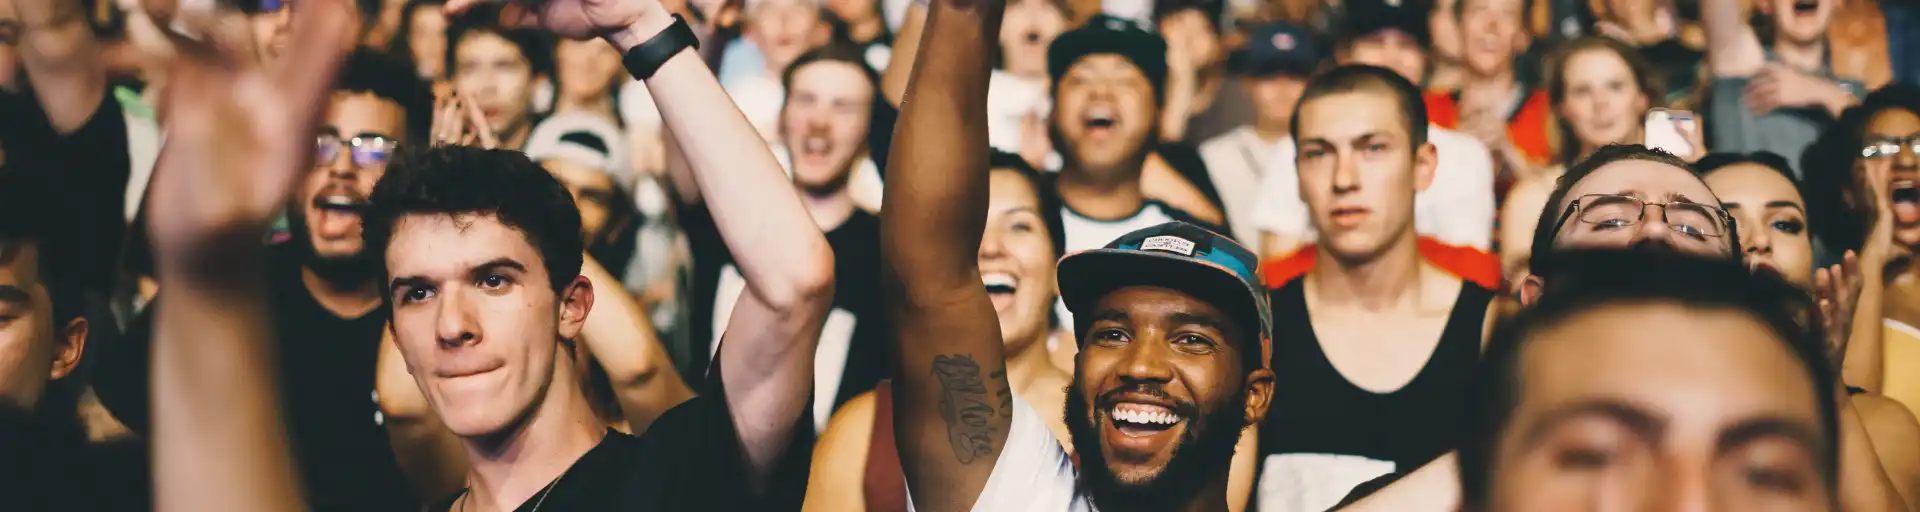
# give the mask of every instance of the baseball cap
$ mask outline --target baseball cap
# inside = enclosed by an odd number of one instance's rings
[[[1429,0],[1348,0],[1345,5],[1345,13],[1338,39],[1343,45],[1379,32],[1389,30],[1398,30],[1413,38],[1423,47],[1431,47],[1431,39],[1428,18],[1433,6]]]
[[[1100,298],[1113,291],[1125,286],[1158,286],[1177,290],[1196,296],[1227,312],[1243,326],[1258,326],[1260,363],[1263,368],[1270,364],[1272,349],[1271,309],[1256,255],[1229,238],[1193,224],[1175,221],[1137,230],[1121,236],[1102,248],[1077,252],[1062,258],[1057,267],[1057,277],[1061,296],[1074,318],[1076,339],[1084,341],[1084,333],[1094,317],[1091,309]]]
[[[1228,67],[1236,74],[1246,76],[1269,76],[1282,74],[1300,76],[1311,75],[1317,68],[1324,55],[1322,47],[1311,32],[1300,26],[1285,22],[1271,22],[1254,27],[1249,31],[1246,45],[1229,56]]]
[[[599,170],[612,176],[616,182],[625,185],[631,172],[625,150],[626,141],[620,129],[612,121],[597,115],[574,112],[554,115],[539,123],[529,135],[524,152],[530,160],[539,161],[558,159]]]
[[[1139,68],[1153,85],[1157,97],[1161,97],[1164,91],[1167,73],[1166,55],[1168,48],[1166,41],[1159,35],[1141,28],[1134,21],[1106,15],[1096,15],[1081,26],[1058,35],[1047,49],[1048,66],[1051,82],[1057,86],[1070,66],[1085,56],[1100,54],[1114,54],[1126,58]]]

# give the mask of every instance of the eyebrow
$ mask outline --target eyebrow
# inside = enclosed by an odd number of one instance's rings
[[[1636,436],[1651,442],[1657,442],[1661,437],[1666,421],[1636,407],[1622,402],[1610,400],[1595,400],[1562,407],[1547,412],[1522,435],[1522,447],[1536,444],[1554,429],[1566,423],[1582,418],[1595,417],[1608,420],[1623,425]]]
[[[1755,441],[1766,438],[1782,438],[1804,447],[1811,448],[1822,446],[1815,429],[1804,423],[1781,417],[1765,417],[1746,420],[1722,430],[1715,447],[1719,453],[1731,452]]]
[[[1377,131],[1369,131],[1347,139],[1348,144],[1384,137],[1385,133]],[[1335,142],[1323,137],[1303,139],[1300,145],[1316,144],[1331,145],[1336,145]]]
[[[479,265],[474,266],[469,272],[470,277],[477,278],[484,277],[495,273],[499,270],[505,269],[523,273],[527,270],[525,265],[517,261],[507,257],[502,257],[493,259]]]
[[[394,138],[384,133],[368,131],[369,132],[362,132],[354,136],[354,138],[372,138],[391,139]]]
[[[467,271],[469,278],[478,278],[487,276],[501,269],[509,269],[521,272],[527,271],[525,265],[511,258],[501,257],[474,266]],[[390,280],[389,290],[404,287],[412,288],[430,285],[431,280],[423,276],[397,276]]]
[[[1776,208],[1789,208],[1800,211],[1804,214],[1806,210],[1801,205],[1790,201],[1771,201],[1764,204],[1763,208],[1769,209]],[[1737,209],[1741,208],[1741,203],[1733,202],[1723,203],[1723,207],[1729,210]]]
[[[1126,323],[1130,317],[1126,312],[1111,309],[1098,312],[1093,318],[1094,322],[1103,321],[1112,321],[1122,323]]]
[[[0,285],[0,302],[7,302],[25,304],[32,303],[31,296],[26,290],[14,285]]]
[[[1219,322],[1213,318],[1201,315],[1186,313],[1173,313],[1169,317],[1174,323],[1184,325],[1196,325],[1211,328],[1217,330],[1223,330]]]

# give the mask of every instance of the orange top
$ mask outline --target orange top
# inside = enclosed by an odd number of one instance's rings
[[[1418,251],[1429,263],[1466,281],[1490,290],[1501,290],[1502,277],[1499,258],[1494,254],[1471,247],[1452,246],[1428,237],[1418,238]],[[1277,288],[1304,274],[1314,266],[1317,258],[1316,245],[1307,245],[1287,256],[1267,260],[1261,264],[1264,280],[1270,288]]]
[[[1543,167],[1552,161],[1552,146],[1548,135],[1552,117],[1551,104],[1544,90],[1533,90],[1517,112],[1507,122],[1507,135],[1514,148],[1520,151],[1529,164]],[[1429,91],[1423,95],[1430,123],[1446,129],[1458,129],[1460,121],[1460,109],[1455,93],[1444,91]]]

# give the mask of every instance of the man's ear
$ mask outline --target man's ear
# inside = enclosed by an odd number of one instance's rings
[[[560,291],[558,298],[559,317],[558,336],[563,339],[573,340],[577,338],[584,328],[584,324],[594,302],[593,282],[583,275],[576,277]]]
[[[74,319],[67,324],[59,336],[55,337],[56,345],[49,375],[50,380],[59,380],[71,374],[78,366],[83,355],[89,330],[89,324],[83,315]]]
[[[1544,280],[1538,276],[1528,273],[1522,282],[1518,291],[1519,301],[1523,307],[1530,307],[1538,302],[1540,297],[1544,290]]]
[[[1257,425],[1263,421],[1269,411],[1274,389],[1275,377],[1272,371],[1262,367],[1249,374],[1247,382],[1247,390],[1248,396],[1243,427]]]
[[[1430,141],[1423,144],[1416,149],[1414,166],[1416,191],[1426,191],[1432,183],[1438,163],[1437,147]],[[1424,130],[1426,127],[1415,127],[1414,129]]]

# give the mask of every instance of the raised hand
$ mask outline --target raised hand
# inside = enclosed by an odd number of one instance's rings
[[[540,0],[508,3],[502,11],[502,23],[514,26],[542,28],[565,37],[580,39],[603,36],[612,31],[627,28],[637,23],[647,16],[665,11],[658,0]],[[444,8],[450,13],[462,13],[483,1],[481,0],[449,0]]]
[[[1852,250],[1843,255],[1843,263],[1816,270],[1814,278],[1814,291],[1822,321],[1829,361],[1837,375],[1841,371],[1853,329],[1854,314],[1864,289],[1860,259]]]
[[[435,86],[435,101],[433,122],[431,132],[433,143],[437,145],[455,145],[476,146],[488,149],[496,149],[500,144],[497,136],[488,123],[483,113],[467,92],[457,90],[448,83]]]
[[[144,57],[164,71],[170,85],[159,99],[159,109],[168,113],[166,142],[160,153],[148,199],[149,232],[160,265],[220,264],[207,258],[232,243],[257,244],[302,172],[312,169],[316,128],[343,57],[346,40],[352,37],[353,7],[344,0],[304,0],[293,22],[291,43],[280,59],[268,66],[258,62],[244,14],[180,8],[167,0],[146,0],[146,10],[131,9],[128,22]]]

